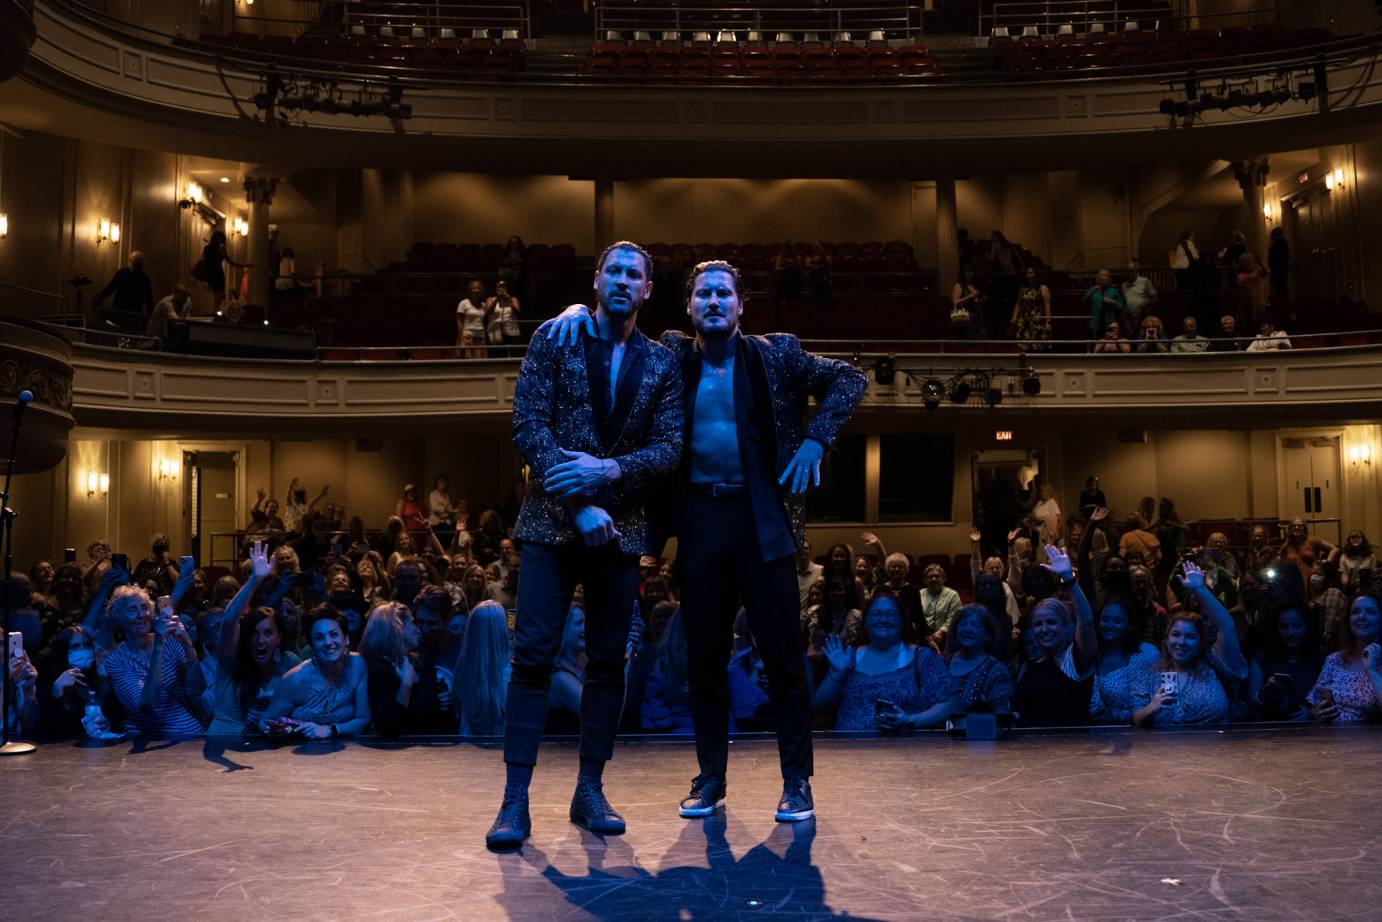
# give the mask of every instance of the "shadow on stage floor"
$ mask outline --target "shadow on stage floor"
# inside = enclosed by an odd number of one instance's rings
[[[532,789],[533,837],[520,851],[494,855],[482,845],[504,781],[501,753],[492,745],[446,740],[320,742],[285,746],[226,740],[43,744],[35,754],[0,760],[0,878],[5,918],[132,920],[537,920],[944,920],[1193,919],[1308,920],[1377,918],[1377,868],[1382,859],[1382,733],[1375,727],[1296,727],[1027,734],[985,745],[932,736],[904,739],[821,737],[816,740],[816,819],[799,825],[772,821],[781,782],[772,741],[741,739],[732,748],[727,808],[708,820],[684,821],[675,812],[694,770],[694,750],[686,741],[637,739],[621,741],[606,773],[606,790],[629,823],[626,836],[601,838],[570,824],[567,815],[578,755],[570,741],[545,742]]]

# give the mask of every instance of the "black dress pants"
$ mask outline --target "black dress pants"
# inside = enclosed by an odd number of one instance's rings
[[[682,588],[681,612],[688,646],[691,705],[700,774],[726,777],[730,707],[727,669],[732,650],[733,625],[741,598],[758,655],[762,658],[769,680],[772,714],[776,725],[782,774],[787,777],[809,778],[813,772],[810,694],[802,645],[799,592],[793,555],[765,563],[762,558],[749,496],[719,497],[687,495],[681,511],[677,555]]]
[[[592,549],[580,544],[558,546],[524,543],[522,551],[512,676],[508,688],[504,751],[505,762],[535,766],[540,735],[546,723],[551,675],[558,656],[574,590],[578,582],[584,586],[586,667],[580,707],[581,733],[579,752],[581,760],[609,761],[611,754],[624,694],[625,654],[637,590],[639,557],[625,554],[613,543]]]

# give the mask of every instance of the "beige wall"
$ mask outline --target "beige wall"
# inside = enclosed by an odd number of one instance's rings
[[[671,242],[768,242],[782,240],[908,240],[912,237],[909,193],[907,183],[834,180],[735,180],[680,179],[621,182],[615,185],[615,233],[637,240]]]
[[[71,171],[66,158],[77,143],[49,135],[30,133],[21,137],[9,134],[0,127],[0,211],[8,214],[9,234],[0,244],[0,281],[60,296],[67,287],[62,280],[67,275],[64,257],[64,180]],[[19,316],[31,316],[57,312],[60,301],[0,285],[0,311]]]
[[[354,438],[267,441],[135,440],[113,441],[76,434],[67,460],[52,472],[16,477],[14,505],[22,514],[16,534],[16,565],[25,569],[39,557],[58,557],[65,543],[82,548],[93,537],[104,537],[133,556],[144,552],[151,533],[165,530],[178,548],[185,546],[182,474],[166,480],[157,476],[159,458],[180,460],[185,449],[241,451],[240,514],[245,520],[259,485],[281,501],[294,475],[312,495],[329,484],[328,497],[373,528],[383,527],[407,481],[415,483],[424,499],[437,473],[448,474],[453,497],[466,496],[473,504],[502,501],[520,472],[521,461],[511,443],[505,419],[471,424],[468,429],[409,439],[384,439],[379,451],[360,451]],[[1098,475],[1116,519],[1128,514],[1143,495],[1173,497],[1185,519],[1273,517],[1278,514],[1278,443],[1283,436],[1310,434],[1307,430],[1151,430],[1145,444],[1120,442],[1113,427],[1063,425],[1048,431],[1017,432],[1016,446],[1040,450],[1063,511],[1073,512],[1086,476]],[[956,430],[954,522],[931,525],[869,525],[890,548],[914,553],[964,553],[972,519],[970,459],[974,451],[993,448],[992,431],[979,420],[968,420]],[[1342,437],[1342,514],[1344,531],[1359,527],[1376,539],[1382,530],[1382,426],[1373,424],[1329,429]],[[820,548],[840,541],[859,547],[861,526],[811,526],[812,541]],[[83,478],[89,469],[111,475],[111,495],[87,497]],[[1350,463],[1349,449],[1366,445],[1374,463]]]
[[[414,177],[415,239],[432,242],[502,243],[515,233],[528,243],[571,243],[579,253],[591,254],[594,249],[594,182],[555,176],[532,177],[457,173],[419,173]]]
[[[664,179],[616,182],[613,223],[616,235],[646,242],[768,242],[782,240],[910,240],[922,265],[935,265],[934,183],[837,180]],[[582,253],[594,253],[594,183],[557,177],[512,177],[449,173],[415,175],[415,235],[426,242],[501,242],[512,231],[528,242],[570,242]],[[957,181],[957,221],[976,239],[986,239],[995,228],[1060,265],[1081,264],[1086,233],[1124,254],[1127,245],[1126,214],[1107,201],[1110,178],[1101,176],[1088,194],[1082,192],[1079,172],[968,177]]]
[[[185,157],[31,133],[22,138],[6,135],[0,165],[0,209],[9,215],[10,233],[0,244],[0,280],[10,284],[0,286],[0,311],[28,317],[70,311],[76,303],[66,278],[81,272],[93,280],[83,295],[86,306],[135,250],[143,252],[156,299],[170,292],[175,282],[190,281],[187,273],[213,228],[190,211],[176,207],[189,179]],[[207,203],[231,217],[246,214],[242,195],[233,187],[206,183]],[[102,217],[120,225],[121,241],[97,243],[97,226]],[[245,241],[232,237],[229,248],[233,259],[245,259]],[[210,307],[210,292],[201,289],[193,302],[202,312]],[[62,300],[26,293],[10,286],[19,286],[58,295]]]

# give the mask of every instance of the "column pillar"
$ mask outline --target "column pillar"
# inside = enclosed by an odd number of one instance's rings
[[[1268,242],[1267,227],[1263,212],[1265,188],[1269,170],[1268,159],[1262,158],[1256,160],[1236,161],[1233,166],[1234,174],[1242,191],[1244,208],[1247,215],[1243,231],[1248,249],[1265,267]]]
[[[952,177],[943,177],[935,180],[938,269],[938,286],[941,293],[948,297],[953,286],[959,279],[959,249],[956,192],[956,180]]]
[[[268,265],[269,257],[268,229],[270,222],[270,206],[279,184],[279,178],[247,177],[244,184],[249,211],[248,222],[249,227],[246,262],[251,264],[250,275],[249,303],[261,306],[267,311],[269,300],[269,278],[274,269]]]
[[[614,226],[614,187],[613,180],[608,178],[596,178],[594,182],[595,198],[594,206],[595,234],[595,248],[597,253],[615,241]]]

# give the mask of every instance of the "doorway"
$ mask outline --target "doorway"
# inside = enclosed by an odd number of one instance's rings
[[[197,451],[185,453],[184,460],[186,498],[183,506],[187,511],[186,528],[193,554],[198,566],[224,566],[233,568],[238,560],[238,513],[237,494],[238,452]]]
[[[1339,435],[1325,436],[1284,437],[1280,440],[1282,464],[1282,513],[1284,518],[1302,517],[1311,527],[1311,531],[1336,544],[1341,543],[1341,511]]]
[[[1335,215],[1332,195],[1322,184],[1305,191],[1290,201],[1292,262],[1297,298],[1335,300],[1338,295],[1335,237]]]
[[[973,452],[971,464],[973,499],[976,523],[981,534],[980,543],[984,555],[996,554],[1006,559],[1008,533],[1020,524],[1025,513],[1038,499],[1033,493],[1033,481],[1042,475],[1044,467],[1040,450],[1014,447],[1002,449],[980,450]]]

